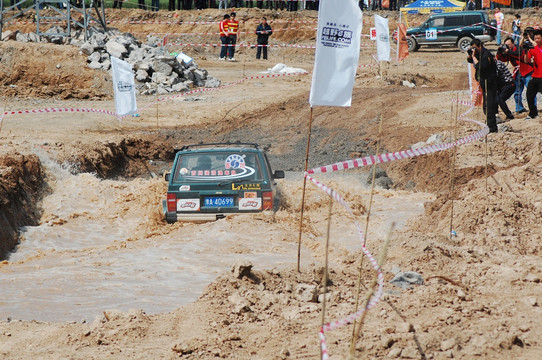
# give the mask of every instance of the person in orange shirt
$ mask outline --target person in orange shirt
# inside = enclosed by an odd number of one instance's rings
[[[237,38],[238,31],[239,27],[239,21],[236,20],[236,14],[237,13],[233,12],[230,14],[230,18],[228,24],[229,38],[229,42],[228,53],[229,61],[235,61],[234,55]]]
[[[219,28],[221,43],[222,43],[220,55],[219,60],[224,61],[226,58],[228,50],[229,40],[229,30],[228,26],[230,18],[229,14],[225,14],[223,19],[219,24]]]

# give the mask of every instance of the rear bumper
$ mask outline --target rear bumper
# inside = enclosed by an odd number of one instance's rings
[[[225,214],[219,213],[211,213],[207,214],[203,213],[197,214],[184,214],[170,213],[166,212],[165,215],[166,221],[169,223],[173,223],[178,221],[189,222],[212,221],[214,221],[225,217]]]

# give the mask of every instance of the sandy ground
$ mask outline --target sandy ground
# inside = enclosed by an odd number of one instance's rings
[[[309,105],[310,75],[251,80],[221,90],[181,97],[155,105],[152,97],[139,97],[138,106],[152,105],[137,118],[129,117],[118,123],[115,118],[94,114],[42,114],[6,117],[0,132],[1,156],[14,151],[38,155],[45,170],[46,192],[42,200],[40,226],[23,232],[19,249],[0,265],[2,296],[0,303],[0,357],[8,359],[125,359],[174,358],[293,359],[316,358],[320,355],[318,335],[322,319],[322,304],[306,294],[313,285],[321,295],[328,207],[325,195],[309,184],[300,271],[296,271],[298,227]],[[506,123],[508,130],[450,151],[382,165],[394,183],[392,190],[376,189],[366,246],[377,255],[392,221],[400,222],[392,237],[383,269],[385,282],[383,301],[369,311],[354,352],[355,358],[457,359],[534,359],[542,357],[541,272],[540,268],[542,197],[539,187],[542,158],[541,123],[520,118]],[[437,133],[447,140],[477,132],[476,125],[453,121],[468,107],[453,105],[452,99],[468,99],[465,56],[452,49],[422,50],[400,64],[385,65],[381,79],[377,68],[359,68],[350,109],[314,108],[310,168],[380,151],[401,151]],[[174,147],[195,141],[243,140],[268,145],[273,168],[288,170],[288,177],[279,184],[283,200],[276,215],[232,216],[210,224],[165,224],[159,211],[166,186],[158,174],[170,164]],[[64,107],[113,109],[109,73],[89,71],[77,49],[65,45],[2,43],[1,84],[7,110]],[[354,311],[361,250],[351,217],[337,205],[332,208],[329,283],[325,322],[341,319]],[[312,70],[313,50],[277,48],[267,61],[255,62],[254,49],[244,48],[236,55],[237,63],[220,63],[212,49],[192,50],[198,64],[226,83],[257,75],[279,62]],[[317,178],[341,192],[364,229],[370,197],[366,169]],[[118,24],[120,29],[138,34],[215,31],[211,25],[186,26]],[[348,359],[352,325],[325,334],[332,359]],[[240,14],[249,24],[264,13],[274,20],[273,28],[294,26],[282,20],[313,21],[317,13],[284,14],[244,9]],[[402,290],[389,283],[397,269],[421,273],[425,284]],[[311,29],[277,32],[274,43],[311,44]],[[179,12],[177,17],[151,14],[164,21],[179,17],[188,21],[213,21],[221,16],[218,10]],[[363,300],[374,273],[365,259],[361,272]],[[254,265],[249,276],[238,277],[229,269],[249,260]],[[116,12],[109,18],[147,20],[147,12]],[[371,44],[365,41],[359,65],[373,63]],[[414,90],[401,85],[404,79],[416,83]],[[469,116],[483,122],[480,109]]]

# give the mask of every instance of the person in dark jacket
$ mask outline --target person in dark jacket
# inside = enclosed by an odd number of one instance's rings
[[[263,48],[263,59],[267,61],[267,54],[268,40],[272,33],[272,29],[268,23],[267,24],[267,20],[264,16],[261,23],[258,26],[256,30],[257,38],[257,43],[258,45],[257,50],[256,59],[260,59]]]
[[[495,58],[489,50],[485,48],[480,39],[473,39],[471,42],[471,48],[468,52],[468,62],[473,63],[476,70],[476,78],[482,88],[483,98],[483,109],[486,116],[486,121],[490,133],[496,133],[498,130],[496,122],[496,115],[498,110],[497,93],[498,86],[497,77],[497,70]]]
[[[506,63],[496,59],[497,73],[497,100],[498,104],[501,109],[505,114],[508,121],[514,119],[514,116],[508,107],[506,101],[514,94],[515,90],[515,84],[514,79],[507,66]]]

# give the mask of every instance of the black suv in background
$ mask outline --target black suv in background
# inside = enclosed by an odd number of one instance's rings
[[[470,43],[472,39],[477,38],[484,42],[493,41],[496,34],[496,30],[486,25],[496,26],[495,20],[489,21],[488,14],[484,11],[465,11],[461,12],[457,12],[434,14],[429,17],[425,22],[418,27],[409,28],[407,31],[407,40],[409,52],[417,51],[422,46],[440,46],[444,45],[457,46],[460,51],[467,51],[470,47]]]

